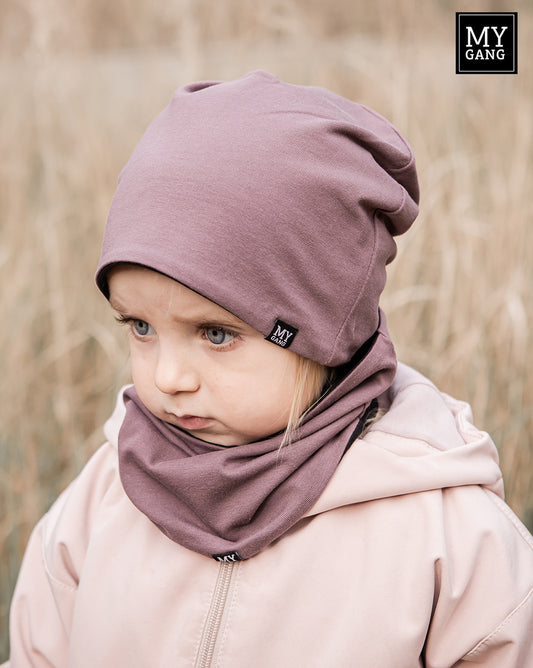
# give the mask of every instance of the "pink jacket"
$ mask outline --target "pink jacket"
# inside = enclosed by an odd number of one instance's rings
[[[11,610],[11,666],[95,668],[213,667],[224,668],[444,668],[479,665],[489,668],[531,668],[533,664],[533,540],[502,499],[503,489],[496,451],[489,437],[472,426],[469,406],[440,393],[426,378],[401,365],[391,392],[391,410],[352,446],[317,503],[289,533],[251,560],[222,564],[171,542],[133,506],[123,491],[117,469],[116,439],[124,411],[120,396],[115,413],[105,426],[108,440],[35,528],[24,559]]]

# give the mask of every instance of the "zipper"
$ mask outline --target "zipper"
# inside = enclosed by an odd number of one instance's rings
[[[221,625],[226,604],[230,588],[233,571],[237,564],[234,562],[220,562],[218,575],[208,614],[198,652],[195,668],[209,668],[212,663],[215,647]]]

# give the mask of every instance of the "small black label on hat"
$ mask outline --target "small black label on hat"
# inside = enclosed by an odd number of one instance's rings
[[[298,331],[299,330],[281,320],[277,319],[272,330],[269,335],[265,336],[265,339],[270,341],[284,348],[290,347]]]
[[[242,561],[242,559],[236,550],[235,552],[231,552],[223,554],[216,554],[212,555],[215,560],[224,563],[233,563],[238,561]]]

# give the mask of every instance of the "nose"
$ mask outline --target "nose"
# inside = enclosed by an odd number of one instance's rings
[[[164,394],[175,394],[181,392],[193,392],[200,388],[200,375],[194,364],[193,360],[186,350],[176,346],[160,347],[156,366],[154,382],[157,388]]]

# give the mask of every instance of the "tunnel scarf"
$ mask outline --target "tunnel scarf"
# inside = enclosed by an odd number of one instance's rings
[[[389,387],[395,374],[394,352],[383,324],[370,341],[364,359],[357,358],[348,364],[349,372],[309,413],[290,444],[279,451],[283,433],[261,441],[230,447],[207,443],[157,418],[144,406],[133,387],[125,392],[126,416],[119,434],[119,459],[121,479],[126,492],[134,504],[171,539],[192,550],[222,561],[235,561],[252,557],[290,529],[314,503],[327,484],[347,447],[362,429],[373,400]]]
[[[393,381],[396,358],[378,304],[386,280],[386,266],[396,255],[394,236],[406,232],[418,213],[418,184],[412,151],[396,129],[375,112],[324,89],[286,84],[267,72],[258,71],[231,82],[198,82],[178,89],[167,107],[151,124],[122,172],[110,210],[96,279],[98,287],[108,297],[107,272],[115,263],[134,263],[161,272],[221,306],[262,333],[269,341],[342,372],[332,390],[308,414],[290,446],[279,455],[280,434],[262,441],[232,448],[205,443],[153,417],[131,389],[126,395],[127,412],[119,437],[120,474],[126,491],[134,503],[172,539],[203,554],[245,558],[255,555],[297,522],[322,492],[373,399],[382,394]]]

